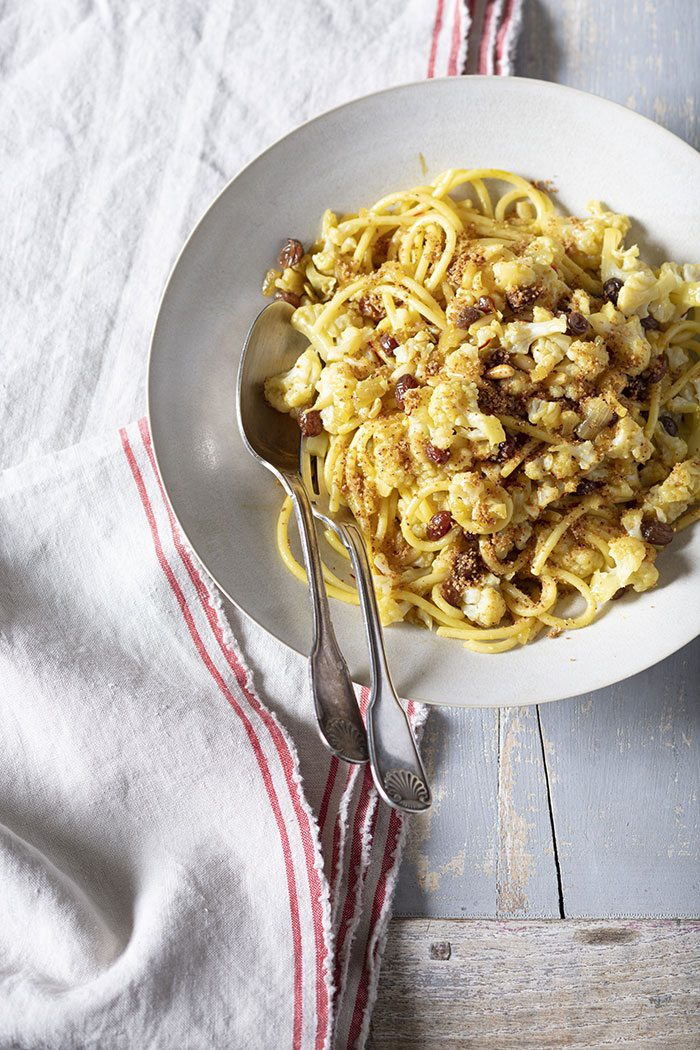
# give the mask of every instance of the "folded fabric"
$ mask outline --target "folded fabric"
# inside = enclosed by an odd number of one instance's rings
[[[157,475],[146,424],[122,432],[5,473],[0,482],[0,516],[4,535],[0,589],[0,679],[3,683],[3,761],[0,776],[0,857],[4,917],[0,927],[0,1046],[25,1048],[223,1046],[326,1047],[334,1025],[338,1046],[353,1046],[366,1030],[402,835],[402,819],[378,800],[367,767],[345,766],[323,749],[314,731],[305,659],[284,651],[284,696],[262,703],[248,665],[228,626],[220,600],[204,578],[175,523]],[[305,728],[292,741],[278,714]],[[263,651],[278,645],[264,635]]]

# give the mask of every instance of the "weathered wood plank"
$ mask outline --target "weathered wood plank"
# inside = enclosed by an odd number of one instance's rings
[[[697,60],[700,35],[700,5],[686,0],[625,0],[624,4],[600,0],[528,0],[524,5],[522,27],[515,64],[516,75],[555,81],[609,98],[648,116],[665,126],[700,149],[700,65]],[[643,156],[640,152],[640,173],[643,177]]]
[[[541,715],[549,769],[566,917],[633,916],[698,917],[700,908],[700,638],[666,661],[626,682],[565,703],[542,706]]]
[[[496,889],[498,854],[498,763],[499,713],[494,710],[458,710],[438,707],[429,713],[422,748],[435,799],[431,812],[411,820],[395,902],[395,913],[405,915],[474,915],[491,916],[496,913]]]
[[[429,717],[423,748],[435,796],[434,810],[422,817],[412,819],[395,902],[395,915],[558,918],[559,898],[546,778],[536,709],[523,707],[488,711],[454,711],[438,707]]]
[[[497,917],[556,918],[560,916],[558,883],[546,777],[536,708],[532,707],[500,709],[498,817]]]
[[[700,1045],[700,922],[513,922],[396,920],[392,921],[367,1050],[559,1050],[564,1046],[573,1050],[612,1047],[635,1050],[697,1050]]]

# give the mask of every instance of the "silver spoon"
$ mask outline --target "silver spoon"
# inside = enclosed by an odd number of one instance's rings
[[[382,628],[365,541],[359,525],[348,508],[342,506],[331,512],[328,494],[320,479],[314,485],[309,456],[302,453],[302,471],[310,496],[315,516],[334,531],[346,548],[351,558],[358,588],[370,658],[370,696],[366,714],[370,762],[377,790],[388,803],[396,808],[417,811],[425,810],[431,806],[431,793],[428,780],[418,751],[410,724],[394,688],[385,651]]]
[[[320,735],[327,747],[340,758],[348,762],[361,763],[368,760],[367,737],[346,663],[339,648],[331,621],[312,509],[299,469],[301,431],[292,418],[273,409],[264,398],[263,385],[265,379],[291,368],[305,347],[303,337],[288,323],[293,309],[284,301],[276,301],[264,308],[249,331],[239,367],[237,390],[237,409],[239,428],[244,442],[251,454],[278,478],[292,500],[299,529],[307,575],[312,609],[313,639],[310,661],[311,684]]]

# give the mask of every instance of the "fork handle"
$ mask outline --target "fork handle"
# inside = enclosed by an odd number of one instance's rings
[[[386,655],[382,628],[365,541],[357,525],[350,521],[343,521],[342,534],[353,561],[370,657],[371,681],[370,697],[366,714],[370,762],[377,789],[384,799],[394,808],[413,811],[425,810],[431,806],[431,791],[409,721],[393,686]]]
[[[362,763],[368,760],[367,736],[355,695],[347,664],[340,650],[331,620],[314,518],[308,494],[301,478],[295,474],[285,474],[284,479],[293,504],[298,525],[307,575],[312,609],[313,639],[309,662],[312,691],[320,736],[327,747],[340,758],[350,763]]]

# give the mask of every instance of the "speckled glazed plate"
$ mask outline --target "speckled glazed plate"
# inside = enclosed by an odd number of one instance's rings
[[[310,617],[305,586],[287,573],[276,552],[274,532],[281,491],[275,480],[246,453],[236,427],[235,394],[238,361],[248,328],[263,304],[260,283],[286,235],[312,242],[323,210],[350,211],[396,189],[424,182],[449,167],[495,167],[554,182],[562,208],[577,215],[595,197],[636,220],[628,244],[638,240],[647,261],[697,261],[700,254],[700,156],[691,147],[645,118],[600,98],[552,84],[516,78],[467,77],[407,85],[358,100],[309,122],[270,148],[230,182],[208,210],[183,248],[163,296],[152,341],[149,377],[149,412],[157,461],[176,516],[204,567],[231,600],[265,629],[303,654],[310,646]],[[497,655],[476,654],[412,625],[393,625],[385,635],[398,690],[403,696],[462,706],[529,704],[585,692],[625,678],[659,661],[700,633],[700,528],[686,532],[658,558],[662,584],[655,591],[627,596],[607,607],[592,626]],[[368,664],[359,610],[337,602],[331,602],[339,637],[355,679],[367,683]]]

